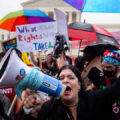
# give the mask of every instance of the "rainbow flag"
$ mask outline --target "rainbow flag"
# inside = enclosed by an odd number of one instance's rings
[[[83,11],[82,10],[84,4],[84,0],[64,0],[64,1],[73,7],[79,10],[79,11]]]

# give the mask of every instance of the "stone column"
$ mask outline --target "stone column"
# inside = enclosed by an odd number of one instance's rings
[[[69,16],[68,20],[70,21],[67,22],[72,22],[72,12],[69,12]]]
[[[76,18],[76,21],[79,22],[80,20],[80,14],[82,13],[78,12],[77,12],[76,16],[77,14]]]

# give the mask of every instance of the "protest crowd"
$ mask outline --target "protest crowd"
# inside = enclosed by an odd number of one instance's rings
[[[72,48],[68,45],[73,38],[77,38],[73,32],[74,37],[72,38],[69,33],[66,37],[66,34],[64,30],[62,34],[61,31],[57,31],[53,37],[53,35],[54,21],[49,18],[49,23],[46,23],[46,27],[42,24],[36,24],[32,26],[17,26],[16,31],[17,35],[15,39],[10,39],[13,41],[17,40],[17,45],[15,46],[7,47],[10,49],[6,49],[4,45],[6,45],[3,40],[2,46],[3,48],[0,54],[0,120],[120,120],[120,55],[119,48],[120,46],[116,39],[108,32],[106,34],[96,33],[99,37],[97,42],[94,41],[96,38],[89,36],[87,32],[86,33],[87,38],[93,40],[92,42],[81,49],[80,44],[79,47],[78,56],[71,56],[69,53]],[[83,26],[89,25],[85,23],[76,22],[73,26],[72,22],[71,25],[64,25],[64,29],[68,30],[68,32],[75,27],[81,31],[83,30]],[[46,31],[46,34],[38,33],[36,32],[39,27],[39,30]],[[103,40],[104,38],[113,42],[112,44]],[[46,36],[46,42],[41,40]],[[54,38],[54,45],[50,38]],[[43,60],[41,57],[41,53],[44,54]],[[40,43],[35,41],[39,40],[43,41]],[[62,14],[62,11],[58,11]],[[79,41],[83,41],[80,38]],[[29,31],[31,33],[28,35]],[[25,43],[27,44],[25,48]],[[60,24],[59,22],[56,24]]]

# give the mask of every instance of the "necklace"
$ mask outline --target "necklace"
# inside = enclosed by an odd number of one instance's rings
[[[69,105],[66,104],[62,101],[63,104],[68,107],[77,107],[78,105],[78,99],[77,102],[75,104]]]

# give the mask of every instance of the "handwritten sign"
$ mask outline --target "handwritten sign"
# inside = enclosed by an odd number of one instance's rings
[[[44,22],[46,23],[42,23],[32,24],[26,25],[16,26],[17,40],[17,48],[22,52],[29,52],[38,51],[47,50],[53,48],[55,42],[56,26],[56,22]]]
[[[12,47],[16,47],[17,45],[17,43],[16,38],[12,38],[14,39],[10,39],[2,42],[2,45],[5,50],[6,51]]]

